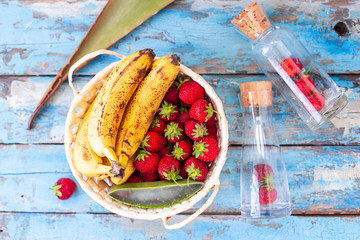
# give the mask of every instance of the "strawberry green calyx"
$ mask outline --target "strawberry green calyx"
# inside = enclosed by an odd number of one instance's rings
[[[160,110],[159,114],[163,116],[165,116],[169,119],[171,114],[176,113],[176,106],[172,104],[166,103],[168,102],[164,101],[163,102],[159,110]]]
[[[179,124],[175,122],[170,122],[166,128],[165,131],[165,137],[170,139],[173,140],[176,138],[179,138],[182,134],[183,129],[179,128]]]
[[[135,159],[135,161],[141,161],[139,160],[144,161],[145,161],[145,157],[146,159],[150,154],[147,150],[143,149],[141,149],[137,151],[137,155]]]
[[[209,147],[209,144],[207,144],[201,141],[198,142],[195,142],[193,146],[193,154],[197,159],[200,156],[204,156],[204,152],[210,151],[206,148]]]
[[[199,168],[195,168],[194,163],[193,162],[191,165],[187,167],[186,171],[188,174],[188,178],[196,179],[202,176],[201,172]]]
[[[175,159],[180,160],[184,160],[183,155],[185,155],[185,153],[182,148],[179,147],[179,142],[177,142],[174,146],[173,152],[172,153],[172,157],[173,155]]]
[[[150,146],[148,143],[148,142],[150,138],[150,137],[148,134],[141,142],[141,148],[147,147],[151,147]]]
[[[190,81],[190,79],[184,78],[183,78],[179,75],[178,74],[177,81],[174,82],[172,86],[178,87],[176,88],[179,90],[181,86],[184,82]]]
[[[199,137],[201,138],[208,135],[207,129],[205,125],[206,124],[200,123],[196,123],[195,125],[195,129],[193,129],[193,133],[191,135],[195,138],[199,138]]]
[[[182,114],[185,112],[188,112],[188,109],[187,108],[182,105],[184,104],[181,104],[181,107],[179,109],[179,113]]]
[[[150,127],[152,128],[156,127],[160,127],[159,119],[160,118],[156,117],[152,120]]]
[[[272,184],[265,184],[260,187],[265,188],[269,191],[271,191],[276,187]]]
[[[207,113],[206,119],[208,120],[209,119],[213,116],[214,113],[217,113],[220,117],[220,114],[216,111],[214,109],[211,103],[209,103],[207,107],[206,105],[206,110],[203,112]]]
[[[264,176],[261,182],[262,183],[266,185],[273,182],[273,175],[272,174],[268,174],[270,175],[266,175],[265,178]]]
[[[311,69],[312,71],[314,68],[314,70],[318,68],[312,67],[310,68],[303,74],[308,75]]]
[[[53,189],[54,194],[59,197],[63,196],[62,195],[62,192],[58,190],[63,186],[61,185],[54,185],[52,191]]]
[[[175,169],[173,165],[171,171],[167,170],[163,175],[165,178],[167,180],[176,182],[176,180],[179,180],[183,178],[179,175],[180,170],[175,171]]]

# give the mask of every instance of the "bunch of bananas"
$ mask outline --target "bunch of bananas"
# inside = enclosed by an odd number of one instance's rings
[[[150,124],[163,98],[177,76],[180,68],[180,58],[174,54],[168,55],[154,60],[155,56],[154,52],[150,49],[143,49],[123,59],[110,73],[84,117],[78,131],[75,141],[73,159],[76,169],[83,175],[101,180],[110,177],[113,183],[118,184],[124,183],[131,175],[134,171],[133,161],[135,156],[136,151],[147,132]]]

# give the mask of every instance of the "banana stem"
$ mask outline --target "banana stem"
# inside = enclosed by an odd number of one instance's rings
[[[104,151],[104,155],[107,157],[111,164],[111,168],[110,173],[114,176],[112,177],[122,178],[124,177],[125,171],[125,167],[120,164],[117,156],[114,150],[110,148],[105,148]]]

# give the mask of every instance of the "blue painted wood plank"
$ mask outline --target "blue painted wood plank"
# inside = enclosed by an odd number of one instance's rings
[[[0,117],[1,121],[0,130],[0,143],[63,143],[63,137],[65,120],[73,95],[71,90],[67,83],[63,84],[50,101],[43,109],[36,121],[35,128],[29,131],[25,128],[29,117],[47,87],[51,77],[36,77],[2,76],[0,80]],[[340,75],[333,77],[340,86],[346,88],[351,103],[330,123],[315,132],[307,128],[291,107],[287,105],[278,91],[274,88],[274,127],[279,137],[281,144],[299,144],[352,145],[360,143],[360,88],[359,90],[360,79],[358,75]],[[241,114],[240,102],[238,97],[239,91],[238,83],[251,81],[266,80],[265,76],[219,75],[204,75],[205,79],[211,84],[222,101],[224,105],[226,116],[229,122],[230,143],[240,144],[242,140],[242,132],[243,124]],[[75,86],[79,90],[91,77],[76,77]]]
[[[112,49],[123,54],[129,54],[141,48],[153,48],[159,56],[171,53],[179,54],[184,64],[189,66],[200,73],[218,73],[259,72],[258,68],[252,59],[250,51],[250,42],[238,32],[230,22],[250,2],[246,1],[224,1],[218,0],[210,1],[202,0],[195,1],[187,0],[178,2],[161,11],[116,44]],[[79,43],[104,5],[106,1],[56,1],[46,2],[38,0],[34,1],[11,1],[7,0],[0,3],[1,14],[0,18],[2,37],[0,44],[0,74],[56,74]],[[359,24],[357,20],[360,16],[360,5],[356,0],[345,4],[337,4],[325,0],[308,2],[305,6],[301,0],[289,1],[264,2],[264,7],[273,23],[290,28],[327,71],[338,73],[359,73],[360,59],[359,51],[360,47],[358,30]],[[86,73],[94,73],[106,66],[111,60],[104,58],[100,58],[80,72]],[[339,37],[332,28],[339,21],[344,21],[348,24],[351,34],[345,37]]]
[[[65,239],[86,239],[93,240],[104,239],[134,239],[138,240],[147,239],[239,239],[290,240],[296,239],[311,240],[317,239],[322,240],[335,239],[340,240],[360,238],[360,217],[336,217],[332,218],[310,217],[290,217],[268,220],[260,220],[256,221],[239,219],[239,216],[200,216],[193,222],[181,229],[169,231],[163,228],[159,220],[150,222],[141,220],[134,220],[113,215],[85,214],[57,214],[53,215],[45,214],[36,214],[20,213],[8,214],[0,213],[0,230],[0,238],[5,240],[22,239]],[[186,216],[182,216],[177,219],[182,220]]]
[[[359,169],[360,147],[318,147],[282,147],[282,154],[287,167],[290,189],[295,214],[331,214],[335,213],[350,214],[360,213],[360,200]],[[61,177],[72,177],[65,156],[63,145],[32,145],[28,146],[10,145],[3,145],[0,149],[0,211],[35,212],[93,212],[107,213],[107,211],[92,200],[79,188],[69,201],[61,201],[57,199],[49,188]],[[220,190],[213,203],[207,213],[239,213],[240,200],[240,172],[241,150],[237,148],[230,148],[227,161],[222,171],[220,180],[221,184]],[[198,203],[195,208],[200,207],[202,203]]]

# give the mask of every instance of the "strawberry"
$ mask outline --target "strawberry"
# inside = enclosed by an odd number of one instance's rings
[[[140,172],[141,173],[152,173],[156,171],[159,160],[159,155],[156,153],[152,153],[147,151],[143,149],[141,149],[137,151],[137,155],[133,163],[134,164],[134,168]]]
[[[184,168],[186,171],[189,177],[193,180],[197,181],[201,181],[205,180],[206,177],[208,172],[208,168],[205,162],[199,160],[194,157],[190,157],[186,162],[184,166]]]
[[[144,180],[138,175],[131,175],[126,182],[127,183],[131,183],[144,182]]]
[[[143,178],[145,182],[152,182],[158,180],[158,173],[156,172],[152,173],[141,173],[141,177]]]
[[[189,113],[191,118],[192,118],[200,122],[207,122],[210,118],[214,116],[216,112],[213,108],[212,104],[208,102],[204,99],[201,99],[197,101],[191,106]]]
[[[257,179],[258,182],[264,184],[271,183],[273,179],[273,170],[271,166],[267,164],[258,164],[253,167],[253,174]]]
[[[265,184],[261,186],[260,185],[259,192],[259,199],[260,205],[263,205],[275,202],[277,198],[277,192],[273,184]]]
[[[215,139],[217,139],[217,127],[215,126],[211,126],[213,127],[207,127],[207,131],[208,133],[207,137],[211,137]]]
[[[179,108],[179,111],[180,113],[177,119],[175,120],[178,122],[182,124],[183,125],[185,125],[186,121],[190,119],[190,116],[187,108],[182,106],[182,107]]]
[[[205,162],[210,162],[214,160],[217,156],[219,151],[218,144],[217,140],[213,138],[208,137],[204,137],[204,138],[200,140],[195,142],[193,146],[193,155],[200,160],[204,161]]]
[[[214,115],[206,122],[206,126],[209,127],[213,127],[215,124],[216,120],[215,116],[216,118],[216,114],[212,114]]]
[[[322,94],[315,92],[313,92],[313,93],[307,96],[307,98],[313,106],[317,111],[321,110],[325,104],[325,98]]]
[[[188,174],[185,169],[184,166],[181,168],[179,175],[183,178],[181,179],[187,179],[188,178]]]
[[[175,143],[183,139],[184,137],[184,131],[183,127],[180,123],[173,121],[169,123],[168,122],[167,126],[164,131],[166,139],[171,143]]]
[[[167,142],[165,138],[158,133],[156,132],[148,132],[144,139],[143,140],[141,146],[145,148],[147,151],[155,153],[159,152],[159,151],[167,145]]]
[[[173,149],[172,154],[176,160],[185,160],[189,158],[192,152],[192,144],[187,141],[183,140],[183,141],[176,142]]]
[[[179,104],[180,100],[178,94],[178,89],[175,85],[174,87],[170,87],[170,88],[166,94],[165,93],[164,100],[166,100],[168,102],[175,104],[175,105]]]
[[[66,200],[70,198],[76,188],[76,184],[75,183],[72,179],[66,178],[59,178],[57,182],[55,186],[54,184],[52,191],[53,189],[54,194],[61,200]]]
[[[306,96],[313,92],[314,88],[315,90],[315,85],[313,81],[309,75],[304,75],[300,78],[297,78],[295,81],[295,83],[299,90]]]
[[[208,132],[207,128],[204,123],[199,123],[198,121],[191,119],[185,123],[185,131],[186,135],[192,139],[192,140],[197,141],[201,139],[206,136],[208,136]]]
[[[292,57],[290,58],[286,58],[281,64],[281,66],[286,73],[287,73],[290,78],[292,78],[296,76],[300,73],[302,68],[302,64],[299,58],[296,59]]]
[[[194,104],[197,100],[205,98],[204,97],[205,92],[204,89],[201,85],[196,82],[191,80],[191,81],[184,82],[181,86],[179,92],[179,97],[185,105],[186,106],[188,106]]]
[[[184,78],[178,75],[177,79],[176,79],[172,85],[172,87],[177,87],[178,91],[180,89],[181,85],[185,82],[187,82],[191,80],[187,78]]]
[[[159,151],[159,154],[160,158],[165,157],[163,156],[171,155],[172,150],[173,148],[171,144],[172,143],[168,143],[168,145]]]
[[[169,180],[175,181],[182,178],[181,177],[179,174],[180,170],[180,163],[174,157],[170,156],[166,156],[162,158],[161,159],[158,165],[158,171],[160,178],[164,180],[165,179],[171,181]]]
[[[149,131],[151,131],[159,133],[160,135],[164,135],[164,130],[166,126],[166,123],[158,117],[156,117],[152,120]]]
[[[169,103],[165,101],[163,101],[163,102],[158,110],[158,112],[160,119],[161,119],[168,122],[168,121],[172,121],[176,119],[177,118],[179,114],[178,107],[175,105],[171,103]]]

